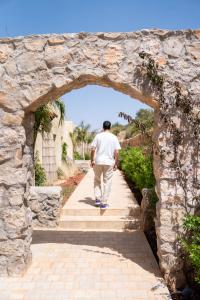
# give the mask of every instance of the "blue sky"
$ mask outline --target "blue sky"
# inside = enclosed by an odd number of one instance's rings
[[[182,29],[192,28],[190,29],[200,28],[200,0],[114,0],[28,0],[0,0],[0,37],[48,33],[78,32],[82,31],[91,32],[106,31],[104,32],[133,31],[145,28]],[[92,129],[100,127],[103,120],[109,118],[112,122],[121,121],[117,118],[117,114],[120,110],[134,115],[137,110],[145,106],[125,95],[107,88],[92,86],[87,87],[77,90],[65,95],[63,98],[67,106],[67,118],[73,120],[77,124],[82,120],[92,125]]]

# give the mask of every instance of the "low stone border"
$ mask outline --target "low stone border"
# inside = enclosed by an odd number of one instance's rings
[[[61,209],[63,195],[62,197],[62,188],[58,186],[52,186],[48,187],[44,186],[40,187],[32,186],[30,189],[30,195],[28,200],[28,204],[31,210],[32,214],[33,226],[50,227],[54,227],[58,225]]]

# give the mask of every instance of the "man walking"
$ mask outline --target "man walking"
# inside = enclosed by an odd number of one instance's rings
[[[118,161],[118,150],[121,149],[118,139],[115,135],[110,132],[111,124],[109,121],[104,121],[103,126],[103,132],[96,135],[91,145],[91,164],[93,168],[95,176],[94,181],[95,205],[100,207],[102,209],[108,208],[108,199],[111,189],[113,170],[116,170]],[[103,174],[103,192],[101,186],[101,177]]]

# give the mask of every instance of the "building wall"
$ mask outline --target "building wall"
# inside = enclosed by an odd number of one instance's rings
[[[73,145],[70,136],[70,132],[73,132],[74,128],[74,125],[72,121],[64,121],[63,124],[59,124],[60,116],[58,111],[56,110],[57,117],[53,119],[51,133],[46,134],[42,137],[41,133],[38,133],[35,146],[35,154],[37,153],[40,161],[45,170],[48,182],[50,184],[57,179],[57,170],[62,168],[65,177],[73,175],[76,170],[73,161]],[[67,144],[67,163],[62,160],[62,146],[63,142]]]

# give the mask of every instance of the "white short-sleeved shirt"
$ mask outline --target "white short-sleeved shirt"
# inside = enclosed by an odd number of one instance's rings
[[[121,149],[118,139],[115,135],[110,132],[106,131],[105,131],[96,135],[90,147],[95,149],[95,164],[100,165],[109,165],[114,166],[115,163],[114,154],[115,151]]]

